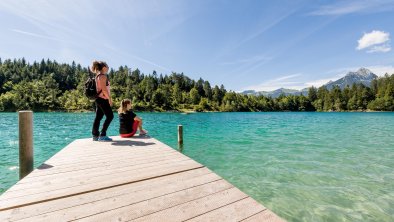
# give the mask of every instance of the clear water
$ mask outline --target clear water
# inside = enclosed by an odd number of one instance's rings
[[[143,118],[150,135],[177,149],[177,124],[184,125],[184,142],[183,153],[208,167],[288,221],[394,221],[394,113],[198,113],[186,115],[177,113],[139,113]],[[75,139],[89,137],[94,113],[75,114],[71,113],[34,113],[34,141],[35,167],[43,162]],[[0,113],[0,194],[11,186],[18,180],[18,120],[17,113]],[[109,129],[109,135],[117,135],[118,120],[115,118]]]

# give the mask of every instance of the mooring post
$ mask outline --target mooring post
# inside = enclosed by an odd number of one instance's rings
[[[19,111],[19,167],[19,178],[21,179],[33,171],[34,160],[33,159],[33,120],[32,122],[33,116],[33,111]]]
[[[178,125],[178,144],[182,145],[183,143],[183,126],[182,125]]]

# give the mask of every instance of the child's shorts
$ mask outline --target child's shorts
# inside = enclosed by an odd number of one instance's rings
[[[133,125],[133,131],[131,133],[127,134],[120,134],[120,137],[124,138],[128,138],[133,136],[136,132],[138,128],[139,124],[139,121],[138,120],[134,120]]]

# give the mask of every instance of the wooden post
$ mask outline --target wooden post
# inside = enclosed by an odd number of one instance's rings
[[[19,178],[21,179],[33,171],[34,160],[33,159],[33,122],[32,120],[33,116],[33,112],[31,111],[19,111]]]
[[[183,144],[183,126],[182,125],[178,125],[178,144]]]

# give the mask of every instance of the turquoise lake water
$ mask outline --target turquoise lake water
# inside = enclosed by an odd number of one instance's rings
[[[206,166],[233,184],[288,221],[394,221],[394,113],[198,113],[186,115],[175,113],[137,113],[145,120],[145,127],[151,135],[177,150],[177,124],[184,125],[184,142],[183,153]],[[94,117],[94,113],[34,113],[34,150],[36,167],[75,139],[90,137],[91,126]],[[0,194],[18,181],[18,113],[0,113]],[[108,135],[117,135],[118,121],[116,117],[109,128]]]

